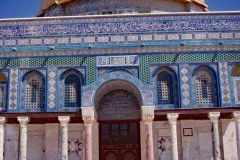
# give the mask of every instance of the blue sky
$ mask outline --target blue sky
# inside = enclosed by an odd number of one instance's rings
[[[38,13],[40,6],[40,0],[0,0],[0,18],[10,18],[29,17],[33,17]],[[205,0],[209,6],[209,10],[212,11],[240,11],[240,0]]]

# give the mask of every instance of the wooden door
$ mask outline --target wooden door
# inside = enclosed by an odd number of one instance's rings
[[[137,121],[132,121],[120,122],[114,121],[112,122],[101,122],[100,125],[100,156],[100,160],[140,160],[140,139],[139,122]]]

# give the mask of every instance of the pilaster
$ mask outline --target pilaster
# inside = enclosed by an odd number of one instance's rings
[[[177,136],[177,119],[179,115],[178,113],[168,113],[167,116],[167,118],[169,122],[170,127],[170,131],[172,142],[171,140],[172,150],[172,160],[178,160],[178,151]]]
[[[25,160],[27,159],[26,155],[27,157],[27,126],[29,121],[30,121],[29,117],[25,116],[26,117],[17,117],[18,120],[20,125],[20,146],[19,153],[20,151],[19,156],[19,160]]]
[[[68,160],[68,126],[70,119],[70,117],[68,116],[59,116],[58,119],[60,121],[61,131],[61,144],[62,142],[61,149],[61,160]]]
[[[6,118],[4,117],[0,117],[0,160],[3,160],[4,144],[4,127],[6,120]]]
[[[240,111],[236,111],[232,113],[233,116],[235,120],[236,134],[237,143],[238,159],[240,160]]]
[[[88,160],[92,160],[92,127],[94,120],[94,118],[90,116],[86,117],[83,118],[85,129],[85,152],[84,156],[85,154],[85,159]]]
[[[212,124],[212,132],[213,148],[213,154],[214,160],[220,160],[221,158],[220,147],[219,136],[218,121],[220,114],[220,112],[209,112],[208,116]]]
[[[155,106],[142,106],[141,108],[142,120],[144,127],[144,133],[145,135],[143,136],[145,140],[146,150],[145,149],[145,154],[146,160],[154,160],[154,156],[153,143],[153,127],[154,111]]]

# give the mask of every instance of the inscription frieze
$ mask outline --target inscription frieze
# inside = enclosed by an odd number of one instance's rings
[[[240,18],[239,13],[235,13],[230,16],[229,14],[220,14],[213,16],[215,14],[208,14],[200,15],[202,14],[189,15],[181,14],[172,16],[170,15],[157,15],[122,17],[121,16],[115,17],[98,17],[98,21],[96,18],[81,18],[55,19],[46,19],[40,20],[36,19],[25,21],[27,20],[13,21],[0,21],[0,38],[9,37],[49,36],[56,36],[63,35],[61,36],[74,35],[82,35],[105,34],[128,33],[157,32],[161,32],[172,31],[176,32],[189,31],[200,31],[235,30],[240,30]]]

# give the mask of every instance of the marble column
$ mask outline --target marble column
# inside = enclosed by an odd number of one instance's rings
[[[4,117],[0,117],[0,160],[3,160],[4,144],[4,125],[6,121],[6,118]]]
[[[154,160],[154,156],[153,143],[153,131],[152,133],[153,127],[153,122],[154,116],[152,115],[143,115],[142,120],[144,122],[145,126],[146,142],[146,160]]]
[[[169,122],[170,130],[171,137],[172,153],[172,160],[178,160],[178,151],[177,136],[177,119],[179,115],[178,113],[168,113],[167,116],[167,118]]]
[[[60,121],[61,133],[61,160],[68,160],[68,126],[70,119],[70,117],[68,116],[58,116],[58,120]]]
[[[214,160],[220,160],[221,158],[220,147],[219,136],[218,121],[220,114],[220,112],[209,112],[208,116],[212,124],[212,134],[213,150],[213,154]]]
[[[83,118],[85,130],[85,154],[84,153],[85,157],[85,160],[92,160],[92,125],[94,121],[94,118],[89,116],[90,117],[85,117]]]
[[[233,111],[233,116],[235,120],[236,132],[237,146],[238,159],[240,160],[240,111],[235,111],[234,113]]]
[[[17,117],[18,120],[20,124],[20,146],[19,153],[20,151],[19,156],[19,160],[25,160],[27,159],[26,155],[27,157],[27,125],[30,120],[29,117],[25,116],[21,117]]]

